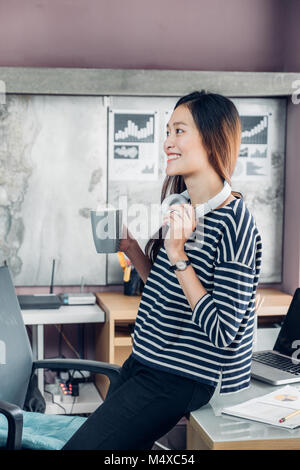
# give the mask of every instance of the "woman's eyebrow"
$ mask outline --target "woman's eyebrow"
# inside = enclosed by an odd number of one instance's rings
[[[176,121],[178,122],[174,122],[173,125],[173,126],[177,125],[181,124],[179,125],[183,125],[187,126],[189,125],[181,121]],[[170,127],[168,123],[167,123],[166,127],[169,128]]]

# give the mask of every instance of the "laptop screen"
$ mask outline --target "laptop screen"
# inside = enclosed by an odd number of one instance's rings
[[[299,361],[300,357],[300,288],[297,288],[295,292],[291,303],[282,326],[275,344],[273,350],[285,355],[292,356]]]

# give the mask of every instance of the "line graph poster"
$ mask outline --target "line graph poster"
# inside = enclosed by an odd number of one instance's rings
[[[270,175],[271,163],[268,151],[268,130],[270,118],[268,115],[241,115],[242,133],[240,152],[232,179],[241,179],[246,178],[251,181],[259,181],[262,177],[266,178]]]
[[[119,110],[115,110],[109,109],[109,180],[119,180],[152,181],[158,179],[159,148],[158,129],[158,113],[155,111],[150,112],[137,110],[133,111]]]

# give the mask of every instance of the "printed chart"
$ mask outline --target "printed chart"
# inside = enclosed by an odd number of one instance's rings
[[[148,180],[157,180],[158,176],[158,162],[159,158],[158,139],[158,119],[156,111],[149,112],[140,111],[109,110],[109,176],[110,180]]]
[[[269,175],[271,162],[268,153],[268,134],[269,116],[265,115],[250,116],[246,115],[241,115],[242,133],[241,145],[239,155],[233,176],[233,178],[240,179],[240,180],[246,178],[250,181],[256,181]]]

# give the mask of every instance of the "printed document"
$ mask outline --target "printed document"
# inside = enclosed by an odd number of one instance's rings
[[[261,422],[281,427],[282,428],[294,429],[300,426],[300,412],[289,418],[287,416],[300,409],[300,389],[288,385],[266,395],[254,398],[240,404],[224,408],[221,414],[225,414]],[[280,423],[279,420],[283,418],[287,418],[285,422]]]

